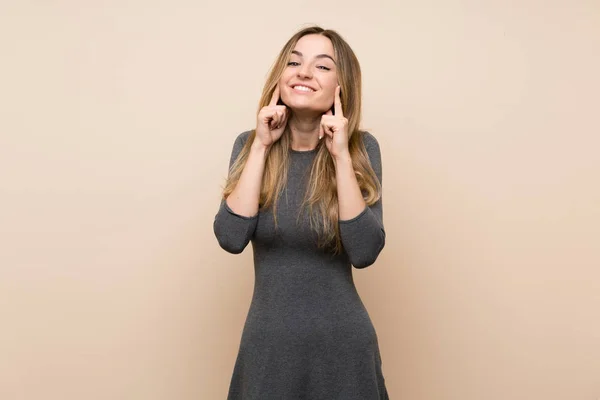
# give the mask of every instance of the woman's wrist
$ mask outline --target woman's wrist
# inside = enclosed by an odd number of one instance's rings
[[[342,153],[337,155],[333,157],[334,163],[336,166],[343,163],[347,164],[351,166],[352,164],[352,160],[351,156],[349,152],[344,152]]]
[[[257,138],[255,138],[251,146],[251,153],[256,153],[256,154],[264,156],[270,147],[270,145],[265,145]]]

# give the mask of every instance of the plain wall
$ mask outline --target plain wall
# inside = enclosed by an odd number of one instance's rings
[[[236,257],[220,249],[211,230],[233,142],[238,133],[254,127],[258,100],[267,72],[286,40],[298,29],[314,22],[339,31],[357,52],[364,74],[364,127],[376,136],[382,148],[387,246],[374,266],[355,272],[357,286],[378,332],[389,393],[393,400],[595,400],[600,398],[600,81],[600,4],[596,1],[494,1],[279,2],[131,1],[6,1],[0,5],[0,392],[1,400],[142,399],[225,399],[253,286],[252,249]]]

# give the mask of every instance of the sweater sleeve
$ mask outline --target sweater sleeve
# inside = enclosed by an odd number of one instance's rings
[[[375,262],[385,245],[385,238],[386,236],[383,223],[383,213],[382,200],[381,198],[371,206],[367,206],[359,215],[349,220],[339,220],[339,226],[342,244],[349,258],[352,265],[356,268],[364,268],[370,266]],[[371,164],[378,179],[382,184],[382,165],[380,149],[379,145],[375,137],[365,131],[364,136],[364,142]]]
[[[214,220],[213,227],[214,233],[220,246],[229,253],[235,254],[239,254],[245,249],[253,235],[258,221],[258,214],[248,217],[237,214],[229,207],[224,199],[222,199],[217,213]],[[234,143],[229,164],[229,169],[233,165],[249,136],[249,132],[244,132],[237,137]]]

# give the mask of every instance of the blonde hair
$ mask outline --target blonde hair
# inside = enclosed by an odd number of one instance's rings
[[[374,204],[381,196],[380,182],[371,166],[359,127],[361,116],[361,74],[359,62],[350,46],[337,32],[313,26],[301,30],[291,37],[282,49],[272,67],[264,86],[258,110],[268,105],[279,80],[299,39],[305,35],[314,34],[322,35],[330,39],[334,48],[344,116],[348,119],[349,149],[356,177],[365,201],[369,205]],[[308,207],[311,228],[319,234],[319,246],[330,247],[334,253],[340,253],[343,248],[340,237],[338,221],[339,217],[335,166],[332,157],[324,144],[320,141],[311,170],[304,204]],[[289,152],[291,148],[291,134],[288,126],[277,142],[270,147],[267,155],[259,201],[259,208],[264,209],[272,207],[276,223],[277,201],[285,186],[289,167]],[[231,168],[223,193],[224,199],[235,189],[247,160],[250,148],[255,136],[254,129]]]

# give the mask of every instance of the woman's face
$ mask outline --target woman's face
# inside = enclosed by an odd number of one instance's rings
[[[319,115],[324,113],[332,107],[334,100],[335,90],[338,84],[336,64],[334,60],[334,50],[330,39],[321,35],[311,34],[301,37],[292,52],[289,62],[282,75],[279,82],[281,100],[295,113],[305,115]]]

